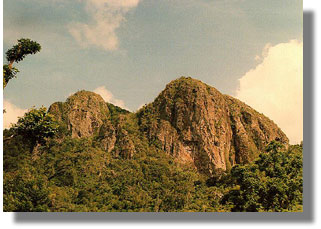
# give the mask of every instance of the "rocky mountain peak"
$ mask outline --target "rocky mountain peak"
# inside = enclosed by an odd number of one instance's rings
[[[205,173],[211,174],[218,169],[225,170],[237,163],[247,163],[255,159],[267,143],[276,139],[288,144],[288,140],[284,133],[270,120],[266,117],[240,101],[229,96],[224,95],[214,88],[198,80],[193,79],[189,77],[182,77],[169,83],[152,104],[150,104],[141,111],[141,117],[142,123],[149,123],[149,127],[145,127],[148,136],[151,141],[157,141],[164,151],[175,156],[178,160],[191,162],[199,170]]]
[[[55,115],[56,119],[66,124],[69,131],[71,131],[72,137],[87,137],[91,136],[99,130],[103,123],[107,121],[109,115],[109,111],[108,107],[106,103],[101,96],[95,93],[83,90],[76,93],[68,97],[67,102],[57,102],[51,105],[49,109],[49,112]]]
[[[224,95],[214,88],[198,80],[188,77],[182,77],[169,83],[166,87],[153,102],[145,106],[136,113],[131,113],[104,101],[100,95],[86,91],[80,91],[71,96],[64,102],[59,102],[52,104],[49,110],[60,121],[66,125],[73,138],[99,136],[100,144],[105,151],[109,153],[113,151],[114,155],[130,159],[137,152],[137,148],[141,148],[140,144],[147,144],[152,145],[164,153],[172,155],[177,161],[190,164],[203,173],[210,175],[219,170],[229,170],[233,165],[247,163],[254,160],[270,141],[275,140],[288,144],[288,139],[275,123],[242,102],[230,96]],[[149,141],[144,143],[141,141]]]

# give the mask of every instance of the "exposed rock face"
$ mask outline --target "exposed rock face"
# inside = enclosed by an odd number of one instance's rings
[[[116,156],[118,156],[122,158],[129,159],[133,158],[135,152],[135,148],[134,144],[129,135],[127,131],[123,129],[120,129],[118,134],[117,143],[118,147],[116,150]]]
[[[284,133],[269,119],[237,99],[222,94],[214,88],[194,79],[182,77],[169,83],[154,102],[144,107],[134,114],[106,103],[100,96],[92,92],[80,91],[71,96],[63,103],[53,103],[49,110],[60,121],[66,125],[73,138],[98,136],[100,146],[108,153],[113,152],[115,156],[129,159],[133,157],[137,151],[136,146],[142,147],[139,142],[144,140],[144,144],[152,144],[166,153],[173,155],[178,161],[192,163],[200,172],[210,175],[219,170],[226,170],[235,164],[243,164],[254,160],[264,148],[266,144],[273,140],[277,140],[288,145],[288,140]]]
[[[105,151],[110,152],[114,149],[116,142],[117,138],[116,137],[116,131],[114,127],[111,123],[112,122],[106,122],[101,126],[99,136],[101,136],[101,145],[102,147]]]
[[[57,102],[51,105],[49,109],[49,112],[54,115],[57,120],[65,124],[70,132],[72,137],[75,138],[99,136],[100,146],[107,152],[112,152],[115,148],[115,156],[129,159],[132,158],[135,152],[135,147],[129,135],[126,130],[122,128],[123,122],[121,116],[118,121],[119,122],[113,124],[111,121],[111,115],[107,103],[103,100],[101,96],[95,93],[86,91],[79,91],[68,98],[66,102]]]
[[[282,131],[270,120],[264,116],[238,100],[229,96],[223,95],[215,89],[197,80],[183,77],[168,84],[163,92],[156,98],[154,102],[143,108],[139,113],[142,125],[142,129],[147,132],[148,138],[152,141],[157,141],[160,146],[165,152],[170,154],[183,161],[191,161],[201,172],[209,174],[213,173],[217,169],[226,170],[236,163],[246,163],[253,160],[268,142],[276,139],[288,144],[288,139]]]
[[[73,137],[79,138],[80,137],[87,137],[91,136],[95,133],[97,133],[104,122],[107,122],[109,113],[108,107],[107,105],[100,95],[96,94],[92,92],[84,91],[80,91],[69,97],[65,103],[58,102],[51,105],[49,109],[49,112],[55,115],[56,119],[63,122],[67,125],[68,130],[70,130]]]
[[[277,140],[285,144],[288,144],[288,139],[284,133],[278,127],[275,123],[262,114],[259,113],[244,103],[236,99],[226,95],[224,95],[226,101],[229,107],[229,111],[230,121],[233,137],[232,152],[236,152],[235,155],[235,163],[242,164],[247,163],[253,160],[257,155],[258,151],[263,150],[266,145],[273,140]]]
[[[115,155],[122,158],[128,159],[132,159],[136,151],[134,142],[132,140],[132,135],[127,131],[125,126],[127,125],[128,121],[129,118],[130,120],[130,114],[126,115],[121,114],[118,118],[116,123],[115,124],[117,140],[116,142],[117,148],[115,151]]]
[[[110,122],[107,122],[101,126],[99,135],[101,140],[100,140],[102,148],[107,152],[111,152],[115,147],[117,144],[117,148],[115,150],[115,156],[123,158],[130,159],[134,156],[135,150],[135,146],[128,133],[121,125],[122,124],[115,124],[115,128]]]

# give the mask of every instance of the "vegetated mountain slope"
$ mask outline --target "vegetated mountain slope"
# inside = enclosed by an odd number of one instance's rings
[[[175,157],[178,162],[191,163],[202,173],[209,175],[213,174],[217,170],[229,170],[234,164],[243,164],[253,161],[268,143],[274,139],[288,145],[288,138],[277,126],[274,122],[237,99],[221,94],[218,90],[192,78],[182,77],[169,83],[156,99],[151,103],[145,106],[136,113],[131,113],[104,102],[101,96],[91,92],[80,91],[69,97],[65,103],[54,103],[49,110],[59,120],[64,123],[73,138],[94,136],[104,150],[125,158],[132,158],[146,144],[155,146],[160,150]]]
[[[66,102],[54,103],[49,110],[59,122],[59,128],[54,137],[47,138],[31,151],[29,142],[13,128],[4,131],[4,211],[49,211],[53,212],[72,211],[84,212],[131,211],[139,212],[208,211],[302,211],[303,178],[302,173],[302,145],[283,147],[288,145],[288,140],[281,130],[270,120],[238,100],[222,94],[215,89],[197,80],[183,77],[170,83],[153,102],[145,106],[135,114],[105,102],[100,95],[85,91],[80,91],[69,97]]]

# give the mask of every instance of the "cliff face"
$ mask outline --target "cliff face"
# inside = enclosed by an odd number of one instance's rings
[[[66,102],[57,102],[51,105],[49,109],[49,112],[54,115],[56,119],[66,126],[70,133],[72,138],[91,137],[97,137],[99,140],[101,148],[108,152],[112,152],[117,145],[118,147],[115,151],[115,155],[119,155],[125,158],[131,158],[135,152],[135,148],[127,132],[121,128],[122,122],[120,117],[116,125],[112,121],[112,114],[108,106],[114,106],[105,102],[101,96],[95,93],[86,91],[79,91],[67,99]]]
[[[157,97],[153,103],[146,106],[139,113],[143,129],[147,133],[148,137],[151,141],[156,141],[165,152],[171,154],[180,160],[192,162],[200,172],[211,174],[219,169],[225,170],[237,163],[246,163],[253,160],[268,142],[276,139],[284,143],[288,143],[288,139],[285,135],[273,122],[263,115],[259,113],[240,101],[229,96],[224,95],[215,89],[195,79],[182,77],[168,84],[163,92]]]
[[[243,164],[253,160],[257,156],[258,152],[263,150],[267,144],[273,140],[279,141],[287,145],[289,141],[285,134],[281,130],[274,122],[262,114],[259,113],[244,103],[236,99],[226,95],[224,95],[226,103],[228,104],[229,110],[230,123],[233,137],[230,152],[234,152],[235,156],[235,160],[233,164],[237,163],[239,164]]]
[[[165,153],[173,155],[178,161],[191,163],[201,172],[209,175],[214,173],[217,169],[225,170],[237,163],[247,163],[255,159],[266,144],[273,140],[278,140],[287,144],[288,140],[284,133],[269,119],[235,98],[222,94],[214,88],[194,79],[182,77],[169,83],[153,103],[149,104],[141,109],[135,114],[114,109],[111,104],[107,104],[99,95],[91,92],[81,91],[68,98],[65,103],[54,103],[49,110],[60,121],[66,125],[73,138],[98,136],[102,148],[108,152],[113,152],[115,156],[119,156],[123,158],[132,158],[139,147],[137,139],[147,139],[149,145],[153,145]],[[132,127],[130,131],[127,126]]]
[[[67,125],[68,130],[70,130],[73,137],[77,138],[82,137],[88,137],[93,135],[98,132],[103,123],[108,122],[109,110],[107,105],[100,95],[98,95],[92,92],[84,91],[79,91],[73,95],[68,98],[66,102],[62,103],[61,102],[57,102],[51,105],[49,109],[49,112],[55,115],[56,119],[63,122]]]

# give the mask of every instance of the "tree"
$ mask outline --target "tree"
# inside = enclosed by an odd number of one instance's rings
[[[3,88],[5,88],[8,83],[12,78],[16,77],[16,74],[20,71],[16,68],[12,66],[15,61],[17,63],[21,61],[29,54],[34,54],[40,51],[42,49],[41,48],[40,44],[36,42],[29,39],[22,38],[18,40],[18,44],[14,45],[11,49],[7,50],[6,54],[6,58],[9,63],[4,65],[3,66]]]
[[[49,137],[53,137],[58,131],[59,126],[53,115],[49,114],[44,106],[39,109],[33,108],[22,117],[18,121],[13,127],[13,128],[17,134],[22,136],[29,140],[30,146],[30,150],[32,153],[33,148],[38,144],[44,143],[45,139]]]
[[[4,205],[3,210],[6,212],[48,212],[51,205],[51,203],[48,195],[49,193],[46,176],[38,173],[37,169],[25,164],[18,170],[13,173],[4,173],[4,184],[3,197]]]
[[[299,210],[302,206],[303,180],[303,166],[302,147],[299,145],[291,146],[286,151],[284,146],[278,142],[272,141],[267,147],[265,152],[261,153],[259,159],[253,163],[248,165],[237,165],[231,169],[231,175],[236,184],[223,198],[223,205],[228,202],[232,204],[232,211],[278,211],[294,211]]]

